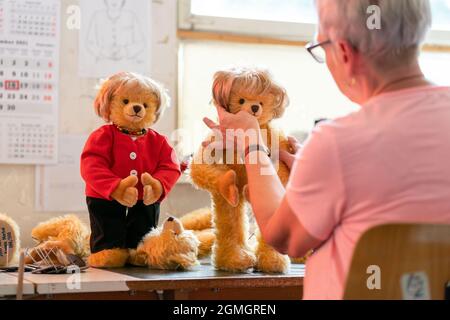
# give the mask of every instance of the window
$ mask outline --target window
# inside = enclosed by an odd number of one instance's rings
[[[250,0],[246,1],[238,0],[192,0],[191,5],[191,10],[192,14],[200,16],[213,16],[255,20],[278,21],[301,23],[315,23],[316,19],[316,15],[314,5],[314,1],[285,0],[281,1],[277,0]]]
[[[313,0],[248,0],[244,1],[240,0],[191,0],[191,14],[198,16],[206,16],[257,20],[278,21],[301,23],[316,23],[317,19]],[[431,0],[434,17],[434,29],[443,30],[450,30],[450,0]]]
[[[269,37],[309,41],[314,35],[316,29],[317,15],[315,11],[314,0],[286,0],[280,1],[272,0],[180,0],[180,28],[207,31],[214,31],[231,32],[243,34],[263,35]],[[433,15],[433,29],[429,35],[428,42],[435,44],[450,44],[450,0],[431,0]]]
[[[433,11],[433,18],[434,22],[433,24],[433,28],[439,30],[450,30],[450,0],[430,0],[432,1]]]
[[[266,44],[248,44],[216,41],[205,39],[199,40],[185,39],[180,43],[179,66],[179,126],[188,132],[195,132],[189,137],[191,141],[184,140],[183,153],[187,154],[196,150],[209,131],[201,120],[205,115],[215,119],[216,114],[215,109],[211,104],[211,93],[212,79],[215,72],[221,69],[237,65],[254,65],[268,68],[279,83],[287,89],[290,99],[290,104],[283,118],[275,123],[280,126],[288,133],[301,138],[306,136],[314,126],[315,119],[334,118],[347,114],[359,108],[340,93],[326,66],[316,63],[303,47],[297,46]],[[282,39],[311,40],[314,34],[315,26],[312,22],[314,18],[314,9],[311,5],[312,0],[193,0],[188,2],[191,17],[187,20],[180,20],[180,28],[206,31],[227,32],[261,35],[262,31],[271,35]],[[426,52],[422,54],[421,63],[426,75],[436,83],[450,86],[450,79],[444,70],[450,70],[450,54],[443,52]],[[435,26],[440,25],[442,30],[450,21],[450,9],[449,0],[433,0],[433,8],[438,8],[441,14],[435,16]],[[450,41],[449,31],[441,31],[440,35]],[[180,8],[180,18],[184,17]],[[189,26],[182,23],[189,21]]]
[[[182,29],[202,31],[212,31],[245,34],[250,35],[262,35],[266,37],[297,40],[309,40],[315,34],[315,28],[314,21],[317,20],[313,0],[285,0],[281,1],[273,0],[179,0],[179,27]]]

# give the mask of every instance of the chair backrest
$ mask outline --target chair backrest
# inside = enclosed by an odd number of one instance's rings
[[[366,232],[361,238],[356,247],[347,279],[344,299],[351,300],[366,300],[377,299],[382,300],[423,299],[444,300],[446,288],[450,280],[450,225],[420,225],[398,224],[378,226]]]

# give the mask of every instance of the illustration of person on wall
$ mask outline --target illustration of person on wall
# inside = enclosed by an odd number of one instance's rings
[[[106,9],[95,12],[90,19],[86,42],[86,46],[89,52],[95,57],[97,61],[106,59],[109,60],[117,61],[135,58],[145,50],[145,42],[138,19],[135,13],[125,9],[126,0],[104,0]]]

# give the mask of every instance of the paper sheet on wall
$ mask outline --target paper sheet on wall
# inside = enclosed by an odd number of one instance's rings
[[[0,0],[0,163],[38,164],[57,163],[57,144],[59,65],[59,52],[60,0]]]
[[[151,0],[112,0],[102,1],[80,0],[81,22],[81,29],[79,33],[79,77],[89,77],[98,78],[107,77],[121,71],[128,71],[149,74],[151,67]]]
[[[36,201],[35,205],[36,211],[55,212],[83,212],[87,210],[84,191],[85,185],[80,175],[80,156],[85,143],[88,137],[87,135],[61,135],[59,143],[59,163],[55,165],[36,166]]]

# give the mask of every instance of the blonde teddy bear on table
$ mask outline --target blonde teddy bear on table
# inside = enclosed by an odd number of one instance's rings
[[[210,192],[213,204],[213,216],[216,239],[213,248],[213,263],[215,267],[221,270],[238,272],[247,271],[253,268],[257,270],[269,273],[284,273],[288,271],[290,264],[289,257],[281,254],[265,243],[258,232],[258,244],[255,252],[249,245],[249,231],[248,218],[246,214],[246,200],[244,194],[244,188],[247,184],[246,168],[235,159],[234,164],[225,164],[226,152],[221,155],[222,161],[212,163],[209,152],[202,147],[196,154],[191,165],[191,177],[194,184],[200,188]],[[273,120],[282,116],[288,104],[288,98],[285,90],[274,82],[270,74],[265,70],[254,68],[234,68],[228,70],[220,71],[215,74],[213,86],[213,102],[218,107],[225,108],[229,113],[247,112],[257,118],[261,128],[267,132],[268,140],[265,144],[270,148],[276,143],[281,150],[292,151],[288,141],[281,131],[275,129],[272,124]],[[278,162],[278,175],[285,186],[289,177],[289,169],[284,163]]]
[[[192,231],[185,230],[180,220],[169,216],[161,227],[155,228],[143,237],[136,249],[130,249],[129,263],[138,266],[148,267],[154,269],[184,270],[189,269],[199,264],[198,258],[200,242]],[[61,264],[61,252],[65,255],[74,255],[84,259],[89,257],[90,253],[89,243],[90,233],[88,226],[84,224],[78,216],[71,214],[53,218],[37,225],[32,231],[32,237],[37,242],[37,246],[29,250],[25,260],[27,264],[39,263],[44,257],[57,265]],[[0,230],[2,219],[2,215],[0,215]],[[11,252],[10,257],[16,256]],[[9,226],[13,226],[9,219]],[[2,264],[2,259],[0,259],[0,267]],[[15,230],[14,235],[19,233]]]
[[[175,153],[166,138],[151,128],[162,116],[169,103],[169,98],[164,88],[155,81],[145,76],[128,72],[123,72],[114,75],[104,82],[94,102],[95,112],[108,123],[93,132],[86,143],[81,158],[81,174],[86,184],[87,205],[90,217],[91,229],[89,265],[102,268],[123,267],[130,257],[130,250],[134,250],[145,235],[158,225],[160,204],[167,196],[181,175],[180,166]]]

